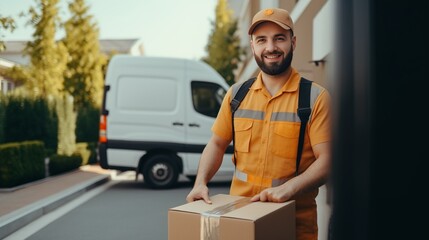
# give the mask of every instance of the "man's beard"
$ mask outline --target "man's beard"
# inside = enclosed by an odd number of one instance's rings
[[[293,57],[293,50],[291,49],[289,53],[287,55],[285,59],[284,59],[279,63],[273,63],[267,64],[263,61],[263,57],[264,53],[262,53],[260,57],[256,55],[254,55],[257,63],[260,69],[265,73],[272,76],[281,74],[282,73],[286,71],[291,65],[291,64]],[[281,54],[281,52],[275,51],[271,53],[274,54]]]

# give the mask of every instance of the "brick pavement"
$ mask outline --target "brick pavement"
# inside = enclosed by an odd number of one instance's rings
[[[56,208],[98,185],[107,182],[110,178],[112,171],[103,169],[97,165],[86,165],[77,170],[59,175],[50,177],[10,189],[0,189],[0,239],[6,236],[29,223],[38,217],[49,212]]]

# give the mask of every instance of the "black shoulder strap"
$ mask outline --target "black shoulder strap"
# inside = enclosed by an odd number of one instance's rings
[[[256,77],[249,79],[242,84],[239,88],[233,99],[231,101],[231,110],[233,114],[238,108],[241,102],[244,98],[249,90],[250,87],[256,79]]]
[[[298,172],[302,153],[306,126],[309,119],[310,113],[311,115],[310,100],[310,96],[312,81],[308,80],[304,78],[301,78],[300,83],[299,92],[298,107],[297,112],[299,117],[301,121],[299,138],[298,143],[297,155],[296,160],[296,170],[295,175],[298,175]]]
[[[234,157],[233,161],[235,165],[236,158],[235,147],[235,134],[234,119],[234,115],[239,106],[241,102],[244,98],[252,85],[256,79],[256,77],[247,80],[240,86],[237,92],[233,98],[230,103],[232,114],[231,113],[232,119],[232,132]]]

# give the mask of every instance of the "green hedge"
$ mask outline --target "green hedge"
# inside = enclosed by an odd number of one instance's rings
[[[86,107],[81,107],[77,109],[78,113],[76,123],[76,142],[97,142],[99,137],[99,130],[100,112],[100,108],[95,106],[84,106]]]
[[[82,156],[79,154],[74,154],[70,156],[61,155],[55,154],[50,157],[49,164],[49,174],[52,175],[56,175],[74,170],[79,168],[82,164]]]
[[[5,141],[5,135],[4,131],[5,127],[5,117],[6,105],[6,98],[4,96],[0,95],[0,143],[4,143]]]
[[[0,143],[17,142],[32,140],[39,140],[44,142],[46,147],[50,152],[57,151],[58,143],[58,117],[54,107],[54,100],[50,101],[44,97],[34,98],[10,95],[11,96],[4,96],[0,94]],[[99,130],[100,108],[92,105],[77,108],[76,131],[76,142],[98,142]],[[91,147],[89,147],[92,153]]]
[[[98,142],[89,142],[88,145],[88,150],[90,151],[90,155],[88,160],[88,164],[94,164],[98,163],[97,156],[97,152]]]
[[[9,188],[40,179],[45,178],[44,151],[44,144],[40,141],[25,141],[27,142],[14,143],[0,144],[0,188]]]
[[[82,165],[92,164],[97,163],[96,153],[97,143],[95,142],[85,143],[87,142],[76,143],[76,153],[80,154],[82,157]]]
[[[6,108],[0,111],[4,111],[3,121],[0,121],[0,134],[3,130],[2,142],[18,142],[32,140],[39,140],[44,142],[46,148],[53,149],[57,149],[58,139],[58,118],[54,109],[46,98],[28,98],[17,96],[9,96],[5,102],[6,102],[5,106],[0,106]]]

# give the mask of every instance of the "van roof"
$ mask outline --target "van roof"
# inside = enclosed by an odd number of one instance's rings
[[[122,66],[128,66],[137,65],[141,66],[143,64],[146,66],[157,66],[163,65],[169,68],[181,68],[198,70],[203,69],[207,71],[211,72],[217,75],[223,79],[218,72],[214,70],[211,66],[204,62],[199,60],[194,60],[182,58],[170,57],[165,57],[143,56],[139,56],[123,54],[119,54],[113,56],[109,64],[109,65]]]

